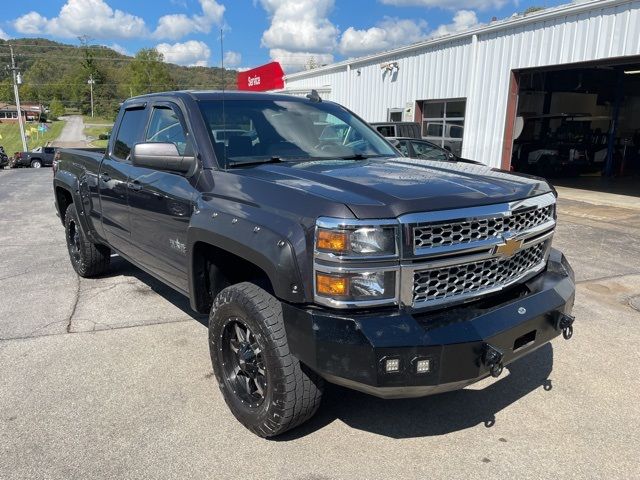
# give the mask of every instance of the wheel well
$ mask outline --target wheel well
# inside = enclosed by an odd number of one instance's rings
[[[73,203],[73,199],[71,193],[63,187],[56,187],[55,193],[61,219],[64,225],[65,218],[64,217],[68,206]]]
[[[206,243],[199,242],[194,245],[193,254],[193,277],[194,295],[197,311],[201,313],[208,313],[216,295],[227,286],[246,281],[255,283],[270,293],[274,293],[272,283],[264,270],[247,260],[225,250]]]
[[[36,160],[40,161],[41,163],[42,161],[43,160],[39,157],[34,157],[30,158],[31,163],[32,162]]]

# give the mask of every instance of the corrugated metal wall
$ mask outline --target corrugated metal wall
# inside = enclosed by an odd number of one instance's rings
[[[404,108],[407,103],[416,101],[467,97],[467,107],[462,155],[496,167],[500,165],[504,135],[509,81],[511,70],[598,60],[610,58],[640,55],[640,0],[630,1],[605,0],[560,8],[541,15],[539,21],[515,21],[477,31],[475,35],[459,36],[405,53],[387,54],[308,72],[287,76],[287,89],[308,89],[326,86],[330,88],[330,99],[345,105],[370,122],[386,121],[388,108]],[[399,68],[397,74],[385,73],[379,65],[397,61]]]

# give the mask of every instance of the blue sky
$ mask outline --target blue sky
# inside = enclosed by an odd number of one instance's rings
[[[289,71],[301,70],[309,61],[321,64],[392,48],[424,39],[467,29],[489,21],[494,17],[504,18],[533,6],[551,7],[566,2],[547,0],[316,0],[158,0],[152,1],[109,0],[3,0],[0,38],[42,37],[77,45],[79,35],[88,35],[92,42],[111,46],[129,55],[144,47],[155,47],[164,54],[166,61],[185,65],[220,65],[219,29],[224,28],[227,66],[235,67],[254,67],[276,58]]]

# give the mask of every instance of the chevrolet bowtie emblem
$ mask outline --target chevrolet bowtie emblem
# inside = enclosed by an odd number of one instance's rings
[[[511,238],[509,239],[505,239],[505,243],[498,245],[495,249],[495,253],[503,257],[510,257],[520,250],[523,244],[523,239],[515,239]]]

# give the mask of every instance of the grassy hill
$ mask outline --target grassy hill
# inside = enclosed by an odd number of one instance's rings
[[[0,124],[0,143],[4,148],[6,153],[11,157],[15,152],[23,150],[22,143],[20,138],[19,125],[15,123]],[[49,130],[41,134],[34,134],[28,141],[28,148],[31,150],[39,146],[44,146],[49,142],[54,140],[59,136],[64,125],[64,121],[57,121],[49,123]],[[28,129],[38,124],[28,123],[26,127]]]
[[[61,100],[65,107],[87,113],[90,107],[88,78],[90,73],[95,72],[94,98],[96,113],[107,118],[113,117],[120,102],[133,95],[147,93],[137,86],[132,66],[137,62],[133,57],[121,54],[109,48],[98,45],[75,46],[44,39],[25,38],[8,41],[0,41],[0,65],[10,65],[10,56],[9,43],[13,45],[17,64],[23,76],[23,84],[20,88],[21,102],[38,102],[48,105],[54,97]],[[216,67],[186,67],[162,62],[162,84],[151,84],[144,90],[188,89],[192,88],[207,89],[218,89],[222,87],[223,79],[227,89],[235,88],[235,70],[222,70]],[[1,69],[0,74],[0,102],[14,102],[10,72]]]

